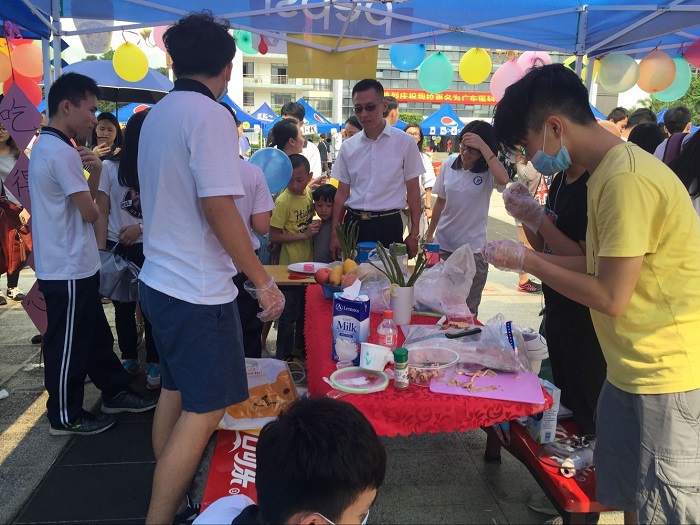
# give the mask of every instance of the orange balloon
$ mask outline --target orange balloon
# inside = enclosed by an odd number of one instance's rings
[[[651,52],[639,62],[639,77],[636,83],[640,88],[648,93],[657,93],[669,87],[674,81],[676,74],[676,65],[673,59],[667,54],[661,51],[656,50]]]
[[[0,82],[3,82],[12,76],[12,65],[10,60],[8,56],[3,53],[0,53]]]
[[[33,44],[21,44],[11,50],[11,57],[13,66],[16,72],[25,77],[36,77],[42,75],[43,69],[42,50],[37,46]]]
[[[34,106],[38,106],[42,100],[42,89],[34,80],[15,74],[14,77],[7,80],[3,83],[3,92],[7,93],[12,84],[16,83],[17,85],[24,93]]]

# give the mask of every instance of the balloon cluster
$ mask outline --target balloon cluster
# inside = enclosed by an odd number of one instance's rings
[[[38,83],[43,75],[43,59],[40,44],[28,39],[13,38],[10,43],[4,39],[0,39],[0,82],[2,82],[2,92],[6,92],[14,82],[18,85],[33,104],[37,105],[41,102],[42,96],[41,88]]]

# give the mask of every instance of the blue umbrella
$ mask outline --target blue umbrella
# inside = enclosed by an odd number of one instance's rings
[[[141,80],[137,82],[129,82],[118,76],[114,69],[112,62],[107,60],[94,60],[77,62],[64,67],[63,73],[72,72],[82,74],[95,80],[100,89],[100,99],[118,102],[135,102],[154,103],[161,99],[173,88],[173,84],[170,80],[155,69],[149,68],[147,75]]]

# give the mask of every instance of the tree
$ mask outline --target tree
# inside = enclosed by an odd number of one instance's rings
[[[700,80],[697,76],[693,75],[691,79],[691,84],[687,92],[682,97],[675,101],[671,102],[662,102],[652,96],[639,100],[637,104],[630,110],[631,112],[642,107],[648,108],[658,114],[663,109],[682,105],[687,107],[691,112],[692,116],[692,124],[696,125],[700,124]]]
[[[424,120],[422,115],[417,113],[399,113],[399,119],[407,123],[412,124],[420,124]]]

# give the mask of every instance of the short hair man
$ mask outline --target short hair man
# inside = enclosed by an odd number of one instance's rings
[[[384,96],[384,99],[387,105],[387,108],[383,115],[385,119],[390,126],[395,126],[399,119],[399,106],[398,101],[395,97],[391,96]]]
[[[626,128],[629,116],[629,112],[626,108],[622,107],[616,107],[607,116],[606,120],[612,122],[618,127],[620,135],[623,133]]]
[[[668,109],[664,115],[664,129],[669,137],[659,144],[654,152],[654,156],[665,162],[668,166],[677,158],[683,145],[690,136],[679,137],[673,138],[674,135],[682,134],[686,134],[690,131],[692,115],[689,109],[684,106],[675,106]]]
[[[647,108],[639,108],[632,113],[628,118],[626,126],[622,133],[622,137],[627,138],[633,128],[637,125],[644,123],[657,123],[657,118],[655,113],[651,110]]]
[[[597,411],[596,469],[597,499],[601,504],[626,511],[626,522],[645,523],[652,521],[691,523],[700,522],[700,498],[682,488],[697,477],[700,443],[697,427],[700,416],[700,294],[700,222],[683,185],[671,170],[633,144],[624,142],[597,125],[588,103],[588,92],[573,71],[559,64],[534,69],[508,88],[495,113],[494,126],[503,147],[523,146],[537,170],[547,176],[576,164],[589,170],[586,256],[562,257],[535,253],[512,241],[488,241],[483,248],[485,258],[500,268],[533,273],[554,290],[590,308],[593,321],[607,364],[607,378],[600,395]]]
[[[329,168],[329,162],[330,152],[328,143],[326,141],[326,135],[322,133],[319,136],[319,141],[318,148],[320,156],[322,167],[322,173],[327,175]]]
[[[139,142],[139,167],[143,213],[145,263],[140,274],[140,305],[152,324],[154,337],[161,359],[162,388],[153,426],[153,449],[157,461],[147,523],[178,523],[194,516],[197,510],[185,494],[200,462],[203,450],[227,407],[248,398],[240,322],[235,301],[238,292],[232,278],[239,270],[248,276],[263,311],[259,315],[262,320],[272,320],[283,310],[284,298],[263,268],[253,249],[247,227],[233,200],[244,195],[237,148],[231,146],[236,135],[235,123],[228,111],[215,100],[223,95],[231,75],[235,44],[227,23],[205,13],[186,16],[166,30],[163,41],[172,59],[176,79],[174,89],[153,108],[144,122]]]
[[[340,257],[340,245],[335,228],[342,222],[357,222],[359,226],[359,242],[378,241],[387,246],[393,242],[401,242],[403,231],[401,211],[408,204],[412,228],[404,241],[410,258],[417,254],[421,210],[419,178],[425,171],[420,153],[412,136],[391,126],[383,117],[387,107],[382,85],[374,79],[365,79],[356,84],[352,91],[354,110],[363,128],[352,140],[348,140],[339,151],[331,174],[339,183],[334,203],[330,249],[332,257]]]
[[[312,142],[305,139],[303,149],[301,154],[305,156],[309,162],[313,178],[310,183],[312,185],[322,184],[325,179],[325,172],[323,171],[321,157],[318,146]],[[303,105],[297,102],[293,101],[284,104],[281,110],[281,117],[295,120],[300,128],[303,128],[306,111]]]
[[[384,479],[386,468],[386,452],[372,426],[362,413],[351,404],[327,398],[302,398],[294,403],[274,421],[267,424],[261,431],[257,445],[256,485],[258,506],[245,496],[227,496],[216,501],[195,521],[195,525],[228,523],[321,524],[358,524],[366,522],[371,506]]]
[[[113,414],[124,412],[141,412],[153,409],[157,401],[136,396],[128,387],[130,376],[123,368],[113,349],[113,336],[100,301],[99,289],[101,264],[93,224],[98,218],[98,208],[94,201],[97,195],[103,164],[92,150],[81,145],[91,136],[97,122],[95,116],[99,91],[94,80],[83,75],[68,73],[58,78],[51,88],[48,97],[49,123],[41,131],[41,139],[35,143],[29,165],[29,185],[32,201],[35,269],[40,291],[44,294],[48,324],[43,339],[45,385],[48,392],[47,412],[51,435],[97,434],[115,425]],[[102,414],[96,416],[82,409],[86,373],[103,393]],[[90,174],[86,181],[83,169],[84,165]]]

